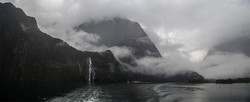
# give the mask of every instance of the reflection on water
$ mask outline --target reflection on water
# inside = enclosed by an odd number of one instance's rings
[[[78,101],[91,102],[95,102],[100,101],[100,98],[99,97],[102,92],[100,89],[100,88],[92,86],[86,86],[88,87],[80,88],[76,89],[76,90],[69,93],[62,97],[56,97],[49,100],[48,101],[58,102],[67,101]]]
[[[83,87],[77,89],[62,96],[54,97],[46,101],[56,102],[67,101],[92,102],[121,102],[119,101],[126,102],[182,102],[250,102],[250,84],[180,84],[169,83],[165,84],[106,84],[86,85]]]

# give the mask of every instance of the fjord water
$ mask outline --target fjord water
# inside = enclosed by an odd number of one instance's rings
[[[61,96],[56,96],[51,98],[46,101],[51,102],[73,101],[82,102],[250,102],[250,84],[194,84],[172,83],[165,83],[163,84],[97,84],[93,85],[87,84],[84,86],[71,91]]]
[[[203,84],[196,84],[174,83],[157,83],[135,84],[102,84],[76,83],[54,82],[17,82],[13,83],[7,83],[1,84],[1,101],[36,101],[59,102],[250,102],[250,83],[234,84],[215,84],[211,83]]]

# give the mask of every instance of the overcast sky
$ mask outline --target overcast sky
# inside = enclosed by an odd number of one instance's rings
[[[100,20],[117,16],[125,17],[131,20],[139,22],[150,38],[156,45],[165,59],[172,58],[172,61],[178,64],[180,58],[190,61],[188,66],[196,66],[195,70],[203,75],[207,78],[225,78],[250,76],[250,58],[242,53],[221,53],[205,58],[207,54],[213,47],[240,37],[250,37],[250,0],[5,0],[11,2],[16,6],[23,9],[27,15],[35,17],[38,22],[39,27],[42,31],[47,33],[54,37],[60,38],[71,44],[75,44],[75,42],[83,43],[86,45],[84,46],[71,45],[83,49],[105,49],[105,46],[99,46],[94,48],[88,43],[98,41],[98,37],[93,34],[88,34],[84,32],[74,32],[71,28],[84,22],[91,20]],[[79,39],[77,40],[71,40],[73,39]],[[144,59],[143,61],[148,61]]]

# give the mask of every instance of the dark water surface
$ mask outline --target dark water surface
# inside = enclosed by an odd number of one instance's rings
[[[21,86],[18,88],[12,90],[2,89],[1,85],[1,98],[12,100],[44,101],[53,102],[113,102],[250,102],[250,83],[242,84],[195,84],[173,83],[149,84],[96,84],[92,85],[88,84],[62,83],[39,84],[35,83],[36,87],[28,85]],[[79,88],[73,88],[77,86]],[[19,89],[19,91],[16,90]]]
[[[65,96],[54,97],[46,101],[51,102],[73,101],[86,102],[250,102],[250,84],[183,84],[169,83],[164,84],[113,84],[91,85],[87,85],[83,87],[77,89],[64,95]]]
[[[81,83],[69,82],[57,82],[51,81],[47,82],[27,81],[21,81],[9,82],[1,81],[0,86],[0,101],[43,101],[56,96],[61,96],[65,94],[66,93],[70,92],[79,87],[83,86],[85,85]]]

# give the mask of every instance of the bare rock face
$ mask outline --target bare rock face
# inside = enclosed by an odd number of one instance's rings
[[[100,44],[103,44],[107,46],[107,47],[120,46],[125,46],[131,48],[133,52],[133,56],[139,58],[147,56],[161,57],[161,56],[158,50],[154,44],[150,39],[148,36],[137,22],[133,22],[127,19],[121,18],[116,17],[111,19],[95,22],[93,21],[85,23],[82,24],[77,27],[74,28],[77,30],[82,30],[89,33],[93,33],[98,35],[99,37],[100,35]]]

